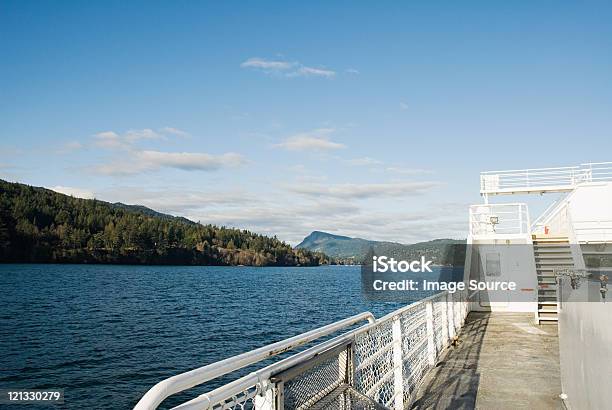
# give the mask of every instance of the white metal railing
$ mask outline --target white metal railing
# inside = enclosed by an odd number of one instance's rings
[[[531,229],[532,233],[544,233],[544,228],[549,219],[554,215],[554,213],[558,212],[561,204],[567,200],[566,196],[560,198],[551,204],[537,219],[531,223]]]
[[[239,368],[294,347],[298,343],[303,344],[304,334],[310,340],[317,335],[328,334],[333,329],[341,329],[365,319],[371,322],[256,371],[180,405],[174,409],[241,409],[250,408],[272,410],[287,408],[306,408],[343,386],[363,398],[374,401],[383,406],[396,409],[406,408],[414,398],[417,388],[462,326],[469,309],[466,290],[453,293],[443,292],[402,308],[372,322],[372,314],[367,312],[301,335],[164,380],[149,390],[137,404],[135,409],[154,409],[169,396]]]
[[[571,230],[571,220],[569,214],[569,205],[563,197],[562,200],[555,203],[544,212],[532,226],[531,229],[533,234],[545,234],[555,236],[568,236]]]
[[[253,364],[303,345],[312,341],[331,334],[345,328],[366,320],[372,323],[376,320],[370,312],[365,312],[348,318],[285,340],[275,343],[205,366],[174,376],[157,384],[146,393],[136,406],[135,410],[155,408],[165,399],[172,395],[198,385]]]
[[[530,233],[529,215],[527,205],[523,203],[509,203],[507,204],[493,204],[471,205],[469,211],[469,219],[470,235],[475,236],[486,236],[502,234],[511,235],[524,235]]]
[[[539,168],[515,170],[493,171],[482,172],[480,176],[480,192],[484,195],[490,195],[514,193],[545,192],[560,192],[572,190],[579,184],[587,182],[612,181],[612,162],[602,162],[600,163],[587,163],[577,166],[550,168]]]

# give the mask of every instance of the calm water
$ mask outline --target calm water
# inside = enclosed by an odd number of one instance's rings
[[[80,265],[0,265],[0,388],[65,388],[65,405],[49,406],[53,408],[131,408],[149,388],[162,379],[311,329],[366,310],[372,311],[377,317],[398,307],[398,303],[370,303],[361,295],[359,267],[275,268],[229,267],[183,267]],[[184,394],[164,402],[164,408],[193,396]]]

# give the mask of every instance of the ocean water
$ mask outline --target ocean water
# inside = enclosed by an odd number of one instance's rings
[[[360,267],[340,266],[281,268],[79,265],[0,265],[0,389],[65,389],[65,403],[48,406],[43,408],[118,409],[131,408],[148,389],[164,378],[255,348],[265,345],[367,310],[379,317],[401,306],[398,302],[370,302],[361,294]],[[225,377],[193,391],[174,396],[163,403],[162,408],[170,407],[233,379],[235,375]],[[429,294],[414,294],[415,300]]]

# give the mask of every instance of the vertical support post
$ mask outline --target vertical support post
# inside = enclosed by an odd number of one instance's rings
[[[393,317],[392,331],[393,339],[393,355],[394,377],[394,410],[404,410],[403,399],[404,395],[403,382],[403,369],[402,346],[402,336],[400,315]]]
[[[453,308],[452,298],[452,294],[448,293],[446,293],[445,298],[447,316],[448,336],[448,340],[450,340],[454,338],[455,334],[455,327],[452,306]],[[449,313],[449,298],[451,299],[450,304],[450,318],[448,313],[448,311]]]
[[[428,359],[428,363],[431,367],[435,367],[436,357],[436,350],[435,343],[434,326],[433,303],[429,300],[426,304],[426,315],[427,337]]]
[[[262,389],[263,391],[256,395],[254,399],[254,408],[257,410],[276,410],[276,403],[273,384],[271,386],[268,380],[262,384]]]
[[[442,314],[441,317],[443,334],[442,336],[443,344],[446,345],[449,339],[449,326],[448,321],[447,302],[446,295],[437,302],[443,304],[443,308],[441,310]]]

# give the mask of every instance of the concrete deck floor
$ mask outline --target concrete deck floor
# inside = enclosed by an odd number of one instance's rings
[[[562,409],[562,403],[558,396],[561,392],[557,324],[534,326],[532,314],[498,313],[487,313],[471,312],[459,335],[459,344],[449,349],[418,391],[412,409]]]

